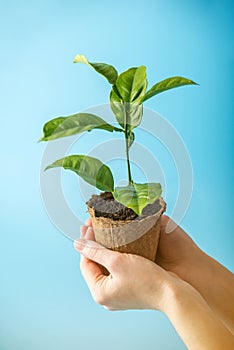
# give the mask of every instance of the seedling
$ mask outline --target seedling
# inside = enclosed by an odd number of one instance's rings
[[[87,182],[102,191],[111,192],[115,200],[130,208],[139,216],[146,205],[154,203],[160,197],[162,192],[160,183],[135,183],[131,172],[130,153],[130,149],[135,139],[134,130],[140,125],[143,114],[143,103],[158,94],[171,89],[186,85],[198,85],[194,82],[186,78],[178,76],[171,77],[157,83],[147,90],[146,66],[133,67],[119,74],[113,66],[105,63],[90,63],[85,56],[80,54],[75,57],[74,62],[87,64],[100,74],[104,76],[111,85],[110,98],[110,106],[120,127],[109,124],[99,116],[87,113],[79,113],[65,117],[58,117],[47,122],[43,128],[43,135],[40,141],[49,141],[68,136],[77,134],[95,129],[101,129],[110,132],[117,132],[122,133],[125,140],[126,158],[126,162],[128,178],[128,185],[121,187],[115,187],[113,175],[110,168],[99,160],[95,158],[84,155],[71,155],[60,159],[47,166],[45,170],[57,167],[61,167],[73,171]]]

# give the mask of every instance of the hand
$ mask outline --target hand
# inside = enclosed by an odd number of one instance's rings
[[[81,271],[87,283],[95,301],[110,310],[139,309],[157,309],[163,311],[168,298],[171,293],[171,286],[179,281],[178,277],[165,271],[154,263],[142,257],[136,255],[119,253],[106,249],[93,241],[93,231],[91,227],[81,227],[81,233],[82,239],[74,242],[75,248],[82,254],[80,263]],[[107,268],[110,273],[108,276],[104,275],[98,263]]]
[[[160,237],[156,259],[156,263],[166,270],[171,271],[175,273],[184,280],[188,281],[188,279],[191,274],[194,267],[204,254],[200,249],[181,227],[176,225],[167,215],[163,215],[161,219],[161,228]],[[167,234],[167,226],[171,221],[175,225],[175,229],[171,232]]]
[[[197,290],[181,279],[174,273],[165,271],[161,267],[146,259],[136,255],[119,253],[107,249],[94,242],[93,231],[91,227],[81,227],[81,235],[83,238],[74,242],[75,248],[82,254],[81,261],[81,270],[95,301],[110,310],[139,309],[155,309],[163,311],[169,318],[180,336],[190,350],[201,349],[211,350],[218,349],[233,349],[233,337],[229,330],[210,308],[205,300]],[[173,241],[177,234],[179,242],[175,243],[181,255],[177,255],[168,244],[169,235],[164,237],[165,227],[159,247],[159,254],[158,259],[161,259],[161,264],[167,266],[171,265],[171,269],[180,271],[184,258],[184,263],[191,260],[186,250],[183,246],[183,241],[187,249],[189,246],[196,256],[196,247],[187,235],[179,227],[170,235]],[[110,274],[107,276],[103,274],[99,264],[101,264],[109,270]],[[162,221],[162,227],[167,222]]]
[[[166,270],[174,272],[182,279],[190,284],[200,293],[223,323],[234,333],[234,306],[233,302],[234,296],[234,278],[233,274],[220,264],[202,251],[184,231],[183,229],[178,226],[170,233],[166,233],[166,226],[171,219],[166,216],[162,216],[161,223],[161,231],[160,238],[156,260],[156,263]]]

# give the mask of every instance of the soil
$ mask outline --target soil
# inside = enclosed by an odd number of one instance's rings
[[[111,192],[104,192],[99,195],[93,195],[86,204],[94,210],[96,217],[102,217],[109,218],[113,220],[134,220],[138,218],[138,215],[131,209],[126,207],[122,204],[116,201],[113,196]],[[158,199],[154,204],[149,204],[143,209],[142,213],[141,218],[146,217],[155,213],[161,209],[161,206]]]

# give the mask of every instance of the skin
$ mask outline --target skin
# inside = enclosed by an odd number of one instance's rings
[[[234,337],[232,333],[234,329],[234,316],[233,301],[234,281],[233,274],[200,250],[187,234],[178,226],[170,234],[166,234],[166,228],[170,218],[162,216],[161,233],[156,264],[139,256],[114,252],[105,248],[94,242],[94,238],[90,220],[87,222],[87,226],[81,227],[81,239],[76,240],[74,244],[76,250],[81,253],[81,271],[95,301],[109,310],[144,309],[151,309],[163,311],[170,320],[187,347],[192,350],[199,349],[214,350],[225,349],[230,350],[234,348]],[[100,265],[104,266],[110,273],[108,276],[103,273]]]
[[[171,234],[166,234],[166,227],[171,218],[163,215],[161,226],[161,235],[156,262],[159,265],[165,270],[174,272],[183,280],[187,282],[197,290],[203,297],[218,317],[234,335],[234,275],[222,265],[202,251],[185,232],[183,229],[178,226],[176,228]]]

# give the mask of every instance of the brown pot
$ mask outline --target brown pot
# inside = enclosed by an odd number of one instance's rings
[[[155,261],[160,233],[160,225],[161,217],[166,208],[166,204],[162,198],[159,198],[156,202],[145,207],[141,216],[133,220],[115,220],[101,216],[97,217],[93,207],[88,206],[88,211],[91,217],[96,241],[107,248],[116,251],[140,255],[150,260]]]

